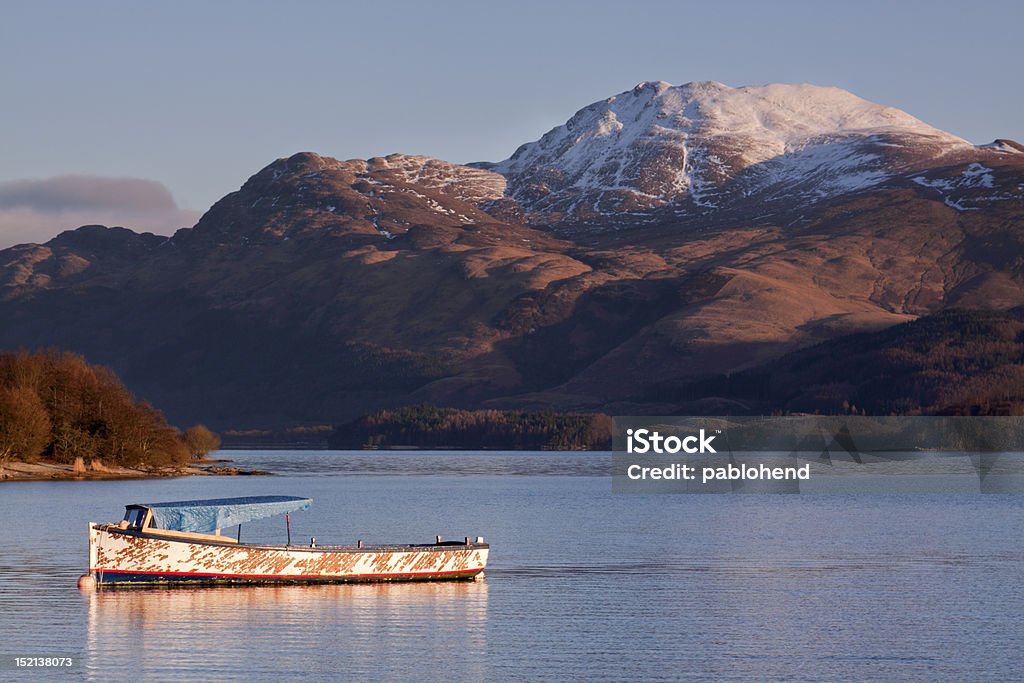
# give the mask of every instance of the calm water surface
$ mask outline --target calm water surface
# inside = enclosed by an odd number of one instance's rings
[[[260,452],[228,453],[241,465],[273,470],[277,477],[217,477],[143,481],[4,483],[0,491],[0,653],[81,656],[83,668],[62,674],[0,672],[0,680],[170,681],[371,680],[871,680],[1007,680],[1020,678],[1024,658],[1024,496],[983,495],[827,496],[612,495],[608,455],[583,454]],[[120,519],[125,503],[258,494],[313,496],[313,509],[293,515],[293,539],[331,542],[426,542],[438,534],[453,538],[482,535],[493,545],[485,580],[469,583],[128,590],[79,593],[75,582],[86,566],[86,522]],[[243,526],[243,540],[284,540],[283,519]]]

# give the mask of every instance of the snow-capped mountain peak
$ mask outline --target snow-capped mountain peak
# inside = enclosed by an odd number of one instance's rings
[[[734,88],[711,80],[675,86],[661,81],[648,81],[620,94],[587,106],[537,141],[521,146],[510,158],[490,168],[508,178],[508,194],[535,217],[562,222],[606,222],[624,214],[644,213],[669,207],[678,212],[700,212],[719,208],[737,197],[767,201],[784,196],[814,201],[880,183],[895,174],[914,170],[920,161],[974,149],[968,142],[937,129],[900,110],[873,103],[836,87],[779,84]]]

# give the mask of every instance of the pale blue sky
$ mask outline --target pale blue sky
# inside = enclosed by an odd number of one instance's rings
[[[981,144],[1000,136],[1024,140],[1021,27],[1024,14],[1021,2],[504,2],[103,2],[5,2],[0,5],[0,182],[74,174],[139,178],[163,182],[181,208],[202,210],[277,157],[305,149],[346,159],[402,151],[460,162],[501,159],[571,116],[577,109],[646,80],[686,81],[714,79],[734,86],[775,82],[806,82],[841,86],[865,98],[904,109],[931,124]]]

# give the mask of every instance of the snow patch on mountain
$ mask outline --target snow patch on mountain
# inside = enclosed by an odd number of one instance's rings
[[[499,174],[486,170],[447,162],[429,157],[398,154],[393,154],[386,157],[376,157],[365,161],[365,172],[380,176],[390,177],[403,182],[439,192],[479,206],[484,203],[500,198],[504,195],[506,188],[506,179]]]
[[[910,179],[922,186],[940,190],[948,190],[979,187],[992,188],[994,184],[993,170],[979,163],[971,163],[961,174],[952,178],[929,178],[925,175],[916,176]]]
[[[959,174],[933,177],[928,174],[921,174],[909,178],[918,185],[934,190],[939,193],[945,204],[960,211],[977,210],[984,204],[989,202],[1024,199],[1024,193],[1010,191],[1005,187],[998,187],[995,170],[980,163],[975,162],[967,165]],[[1018,186],[1017,190],[1024,189]]]

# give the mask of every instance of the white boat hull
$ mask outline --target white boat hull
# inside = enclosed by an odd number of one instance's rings
[[[188,583],[331,583],[429,580],[477,579],[481,576],[486,564],[489,546],[483,543],[468,544],[451,542],[428,545],[410,545],[319,547],[273,546],[172,538],[120,528],[113,525],[89,524],[89,572],[99,585],[122,585]]]

